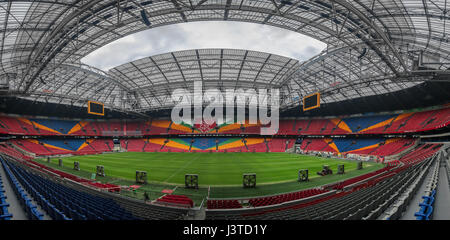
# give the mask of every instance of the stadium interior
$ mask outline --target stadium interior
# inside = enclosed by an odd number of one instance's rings
[[[206,0],[134,1],[108,0],[82,1],[37,0],[33,1],[1,1],[0,7],[0,220],[437,220],[450,220],[450,49],[446,20],[450,20],[445,1],[419,0],[302,1],[290,0]],[[135,33],[162,26],[198,21],[227,21],[263,24],[303,34],[323,42],[328,46],[321,53],[305,61],[269,53],[243,49],[192,49],[147,56],[104,71],[80,62],[82,58],[109,43]],[[276,134],[262,134],[267,124],[249,121],[177,123],[171,119],[171,111],[178,102],[171,96],[174,90],[182,88],[192,91],[196,81],[201,81],[204,92],[208,89],[279,89],[279,128]],[[320,92],[310,111],[305,109],[306,97]],[[250,107],[238,102],[233,108],[243,108],[248,115]]]

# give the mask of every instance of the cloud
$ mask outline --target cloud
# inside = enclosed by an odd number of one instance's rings
[[[321,52],[326,46],[326,44],[304,35],[272,26],[251,23],[233,22],[225,22],[201,22],[185,23],[160,27],[133,34],[117,40],[93,52],[81,60],[84,63],[105,70],[142,58],[158,54],[191,49],[214,48],[232,48],[267,52],[297,59],[301,61],[305,61]]]

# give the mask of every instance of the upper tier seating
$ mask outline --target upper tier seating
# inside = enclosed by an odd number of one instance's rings
[[[116,120],[104,121],[98,121],[88,120],[84,121],[31,118],[27,119],[7,116],[0,116],[0,134],[23,135],[62,135],[85,136],[152,136],[172,134],[209,134],[213,133],[222,134],[260,134],[262,125],[244,123],[224,124],[220,126],[203,124],[174,124],[170,120],[154,119],[150,121],[120,121]],[[339,118],[286,119],[280,119],[279,130],[276,135],[335,135],[358,134],[382,134],[415,132],[431,130],[446,127],[450,122],[450,107],[434,110],[399,114],[377,115]]]
[[[6,116],[1,116],[0,119],[0,133],[7,133],[17,135],[24,135],[27,133],[22,127],[19,123],[17,118],[10,117]]]
[[[279,127],[279,131],[278,131],[277,135],[286,135],[290,134],[294,132],[296,132],[295,126],[296,120],[283,120]]]
[[[330,139],[313,139],[307,138],[302,141],[301,148],[302,150],[307,152],[312,151],[332,152],[336,152],[335,151],[330,145],[330,143],[333,141]]]

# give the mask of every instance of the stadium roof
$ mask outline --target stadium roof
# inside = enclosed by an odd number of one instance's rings
[[[226,89],[269,89],[274,88],[278,89],[289,81],[292,74],[300,67],[297,60],[266,53],[251,51],[231,49],[201,49],[176,52],[153,56],[127,63],[109,70],[109,74],[125,80],[132,91],[138,92],[143,99],[140,108],[146,109],[151,108],[170,107],[174,104],[170,97],[174,90],[182,88],[192,90],[196,81],[201,81],[204,89],[219,89],[225,94]]]
[[[69,0],[65,1],[49,0],[35,0],[1,1],[0,6],[0,82],[9,94],[35,100],[77,105],[84,105],[87,100],[97,100],[116,110],[142,112],[146,110],[169,107],[171,102],[163,101],[174,86],[187,85],[194,79],[202,79],[206,86],[249,87],[273,86],[282,89],[282,107],[296,106],[302,97],[316,91],[321,91],[324,103],[328,103],[405,89],[426,81],[447,81],[450,49],[447,30],[449,18],[446,1],[416,0],[393,1],[389,0],[328,1],[324,0],[305,1],[285,0],[183,0],[161,1],[95,0],[89,1]],[[153,56],[122,65],[106,72],[81,64],[80,59],[106,44],[130,34],[164,25],[197,21],[218,21],[216,20],[250,22],[271,25],[308,35],[327,44],[327,49],[317,56],[303,63],[283,57],[264,53],[241,50],[226,50],[214,49],[185,51]]]

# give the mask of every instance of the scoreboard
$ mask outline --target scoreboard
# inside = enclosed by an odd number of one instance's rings
[[[320,93],[318,92],[307,96],[303,98],[303,111],[307,111],[312,109],[319,108],[320,106]]]
[[[100,116],[104,116],[104,104],[99,102],[89,101],[88,102],[88,114],[98,115]]]

